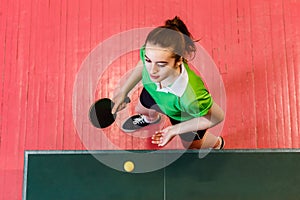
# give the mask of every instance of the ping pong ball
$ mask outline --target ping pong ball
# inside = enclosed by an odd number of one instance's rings
[[[131,161],[126,161],[124,164],[124,170],[127,172],[132,172],[134,169],[134,163]]]

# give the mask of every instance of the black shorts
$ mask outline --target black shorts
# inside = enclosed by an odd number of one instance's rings
[[[165,114],[159,107],[156,103],[155,101],[147,91],[144,87],[143,89],[140,96],[140,101],[142,105],[146,108],[155,110],[160,113]],[[189,141],[198,140],[202,139],[207,129],[203,130],[199,130],[195,132],[191,132],[185,133],[179,135],[181,138],[182,139],[189,142]],[[168,116],[169,119],[172,125],[174,125],[179,123],[182,121],[178,121]]]

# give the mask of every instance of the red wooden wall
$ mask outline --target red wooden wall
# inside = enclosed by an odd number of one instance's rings
[[[22,190],[23,162],[24,150],[80,150],[85,149],[74,127],[72,112],[72,99],[74,82],[79,69],[86,56],[101,42],[113,35],[130,29],[160,25],[167,19],[178,15],[184,20],[196,38],[203,38],[200,42],[216,63],[223,79],[226,91],[227,113],[222,133],[226,140],[226,148],[300,148],[300,142],[300,71],[300,1],[296,0],[158,0],[147,1],[131,0],[125,1],[113,0],[0,0],[0,200],[21,199]],[[139,140],[127,136],[126,142],[116,129],[114,136],[119,145],[128,149],[136,148],[141,149],[153,148],[147,139]],[[119,73],[125,73],[128,67]],[[103,149],[108,147],[103,143]]]

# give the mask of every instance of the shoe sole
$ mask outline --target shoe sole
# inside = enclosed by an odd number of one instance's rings
[[[221,140],[221,145],[219,149],[222,150],[220,149],[224,149],[225,145],[225,141],[223,137],[219,136],[219,137]]]

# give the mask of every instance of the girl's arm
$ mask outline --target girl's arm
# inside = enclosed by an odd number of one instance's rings
[[[115,113],[125,108],[126,107],[126,103],[124,101],[129,92],[133,89],[142,78],[142,74],[143,66],[142,60],[140,60],[137,64],[133,71],[127,80],[123,85],[118,93],[113,97],[112,101],[114,102],[114,106],[112,109],[112,113]]]
[[[224,114],[222,109],[215,103],[213,103],[212,107],[206,115],[202,117],[193,118],[193,119],[174,125],[167,127],[166,128],[162,130],[157,132],[152,138],[152,143],[157,144],[159,145],[157,146],[163,146],[167,144],[174,136],[184,133],[200,130],[204,130],[212,127],[215,126],[221,122],[224,118]]]

